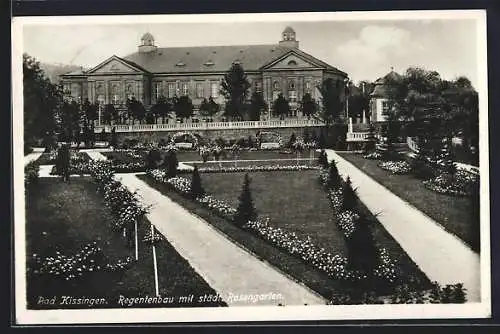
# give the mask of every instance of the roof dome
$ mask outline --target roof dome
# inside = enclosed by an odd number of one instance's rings
[[[294,29],[289,26],[287,26],[284,30],[283,32],[286,33],[295,33]]]
[[[146,32],[141,38],[141,40],[154,40],[154,39],[153,35],[148,32]]]

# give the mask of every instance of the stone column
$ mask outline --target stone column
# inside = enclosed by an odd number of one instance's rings
[[[104,101],[105,99],[105,104],[108,104],[109,102],[109,83],[110,85],[109,81],[105,80],[104,82],[105,90],[105,94]]]

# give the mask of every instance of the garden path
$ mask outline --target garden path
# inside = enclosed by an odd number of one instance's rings
[[[30,162],[34,160],[36,160],[42,155],[43,151],[41,152],[32,152],[24,156],[24,166],[25,166]]]
[[[477,302],[481,301],[480,280],[480,257],[467,246],[462,240],[444,230],[442,226],[411,205],[394,194],[337,154],[332,150],[325,150],[330,162],[333,158],[337,163],[338,169],[345,179],[348,175],[351,179],[353,187],[357,188],[357,192],[360,199],[373,214],[377,215],[377,219],[401,246],[409,256],[427,276],[432,281],[436,281],[442,285],[459,283],[463,283],[467,293],[468,302]]]
[[[194,215],[138,178],[133,174],[117,174],[117,178],[132,191],[136,191],[146,205],[153,205],[147,217],[176,249],[207,282],[229,305],[248,305],[249,301],[243,302],[231,299],[230,295],[265,295],[272,293],[281,295],[283,299],[266,299],[256,301],[250,305],[282,305],[326,304],[326,300],[304,286],[295,282],[266,263],[258,259],[226,238],[223,234],[202,219]]]

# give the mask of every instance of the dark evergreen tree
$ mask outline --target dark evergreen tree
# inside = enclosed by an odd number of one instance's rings
[[[321,95],[322,108],[321,111],[321,116],[323,120],[327,125],[327,127],[336,121],[340,118],[343,112],[343,108],[344,104],[342,100],[342,97],[344,94],[345,85],[342,81],[329,78],[324,80],[319,88]]]
[[[224,115],[229,118],[237,120],[242,118],[245,106],[244,106],[250,85],[245,72],[240,63],[234,62],[231,67],[225,75],[221,83],[221,94],[225,97],[226,101]]]
[[[114,149],[116,149],[118,142],[117,134],[116,131],[115,127],[113,127],[110,134],[109,145],[111,147]]]
[[[250,185],[250,179],[248,173],[246,173],[244,178],[244,182],[241,193],[239,197],[239,204],[236,212],[234,216],[234,222],[239,226],[243,226],[250,221],[255,221],[257,218],[257,213],[252,200]]]
[[[326,147],[326,140],[325,136],[323,132],[321,132],[318,139],[318,145],[320,149],[325,149]]]
[[[64,144],[58,149],[58,153],[56,159],[56,172],[63,177],[63,181],[68,182],[70,181],[70,155],[69,144]]]
[[[367,153],[371,151],[375,148],[376,139],[375,134],[375,127],[373,123],[370,123],[368,129],[368,135],[366,139],[366,144],[365,142],[364,149],[365,153]]]
[[[357,205],[357,197],[356,192],[352,187],[351,181],[349,175],[343,185],[342,193],[343,197],[342,202],[342,209],[345,210],[356,211]]]
[[[175,151],[172,150],[167,152],[164,159],[164,166],[166,173],[166,177],[169,178],[177,176],[178,160]]]
[[[359,270],[366,274],[370,279],[373,274],[375,269],[379,264],[379,253],[372,232],[370,225],[370,221],[364,217],[360,217],[355,223],[355,228],[350,237],[346,239],[346,243],[348,250],[349,257],[348,258],[350,267],[355,270]]]
[[[201,179],[197,166],[195,166],[192,174],[191,185],[190,193],[192,198],[195,199],[204,195],[205,192],[202,186]]]
[[[319,155],[318,160],[318,165],[322,168],[326,169],[329,168],[328,158],[326,153],[324,149],[322,149]]]
[[[327,184],[328,189],[337,189],[341,184],[342,180],[336,165],[336,163],[333,159],[328,165],[328,162],[326,162],[328,166],[329,166],[329,172]],[[350,180],[348,177],[348,181],[350,185]],[[326,152],[325,154],[325,159],[326,157]]]
[[[158,164],[161,160],[162,159],[161,152],[157,149],[151,149],[146,156],[146,162],[145,160],[146,169],[150,170],[153,169],[157,168]]]

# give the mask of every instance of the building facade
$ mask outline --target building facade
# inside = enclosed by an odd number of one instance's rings
[[[75,71],[61,76],[66,98],[81,102],[87,99],[91,102],[101,104],[112,104],[119,110],[126,110],[126,100],[132,97],[142,102],[148,110],[162,96],[168,98],[186,95],[191,98],[196,111],[203,100],[212,97],[223,109],[224,99],[220,92],[220,82],[233,63],[241,64],[250,83],[249,98],[253,92],[261,92],[270,110],[273,102],[280,93],[288,100],[292,111],[289,117],[301,118],[300,102],[305,93],[309,93],[318,103],[320,98],[318,87],[324,79],[331,78],[337,81],[344,87],[348,77],[346,73],[300,50],[295,31],[288,26],[283,32],[280,40],[277,44],[265,45],[245,45],[162,48],[156,46],[153,35],[147,33],[142,36],[137,52],[124,57],[112,56],[88,71]],[[273,119],[272,114],[263,114],[261,119]]]
[[[399,82],[402,80],[402,76],[396,72],[392,69],[388,74],[381,78],[379,78],[374,82],[375,86],[370,96],[370,118],[371,122],[386,122],[386,114],[389,110],[390,106],[389,103],[389,91],[392,87],[391,83]]]

